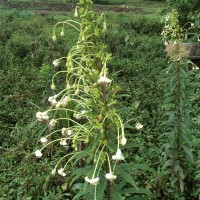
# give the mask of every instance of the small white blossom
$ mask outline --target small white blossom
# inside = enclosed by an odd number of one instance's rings
[[[79,120],[81,119],[81,115],[80,114],[76,114],[75,117],[78,121]]]
[[[111,180],[109,181],[114,181],[117,177],[117,176],[112,174],[112,172],[111,172],[109,173],[108,173],[105,175],[106,179]]]
[[[35,157],[41,158],[43,154],[42,153],[40,150],[36,150],[35,155],[37,156]]]
[[[53,127],[51,128],[55,127],[55,126],[57,122],[55,119],[52,119],[49,123],[50,127]]]
[[[138,130],[142,129],[143,127],[144,126],[140,123],[136,123],[135,129],[136,128]]]
[[[121,142],[121,143],[124,147],[125,144],[126,146],[127,140],[123,135]]]
[[[101,76],[98,80],[99,83],[107,84],[111,82],[112,80],[109,79],[105,76]]]
[[[61,102],[58,102],[56,105],[56,107],[57,109],[61,107]]]
[[[88,112],[86,110],[82,110],[81,113],[82,114],[84,115]]]
[[[59,59],[55,59],[57,60],[54,60],[52,64],[55,66],[53,67],[58,67],[60,63]]]
[[[91,184],[92,185],[97,185],[97,184],[99,181],[99,177],[90,179],[87,177],[85,177],[85,181]]]
[[[73,131],[72,133],[72,130],[67,130],[67,135],[70,135],[68,136],[72,135]]]
[[[60,141],[60,145],[65,146],[67,145],[66,139],[61,139]]]
[[[112,156],[112,159],[117,161],[124,160],[124,156],[122,156],[121,149],[118,149],[115,155]]]
[[[194,23],[191,23],[192,28],[194,25]]]
[[[36,117],[38,121],[48,120],[49,118],[48,114],[45,110],[45,112],[38,112],[36,113]]]
[[[43,137],[40,139],[41,144],[42,143],[46,143],[48,141],[47,138]]]
[[[62,135],[66,135],[68,130],[67,128],[62,128],[62,132],[61,130],[62,134]]]
[[[48,99],[48,100],[53,106],[57,104],[56,98],[57,96],[55,94],[54,96],[50,96]]]
[[[60,174],[62,176],[66,176],[66,173],[65,173],[63,168],[62,168],[58,170],[58,174]]]

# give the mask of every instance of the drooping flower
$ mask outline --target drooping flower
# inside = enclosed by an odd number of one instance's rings
[[[65,146],[67,145],[66,139],[61,139],[60,141],[60,145]]]
[[[142,129],[143,127],[144,126],[140,123],[136,123],[135,129],[136,128],[138,130]]]
[[[124,160],[124,156],[122,156],[121,149],[118,149],[115,155],[112,156],[112,159],[118,161]]]
[[[61,102],[58,102],[56,105],[56,107],[57,109],[61,107]]]
[[[126,146],[127,140],[123,135],[121,142],[121,143],[124,147],[125,144]]]
[[[99,181],[99,177],[90,179],[86,176],[85,179],[85,181],[91,184],[92,185],[97,185],[97,184]]]
[[[58,67],[60,63],[59,59],[55,59],[57,60],[54,60],[52,64],[55,66],[53,67]]]
[[[43,154],[42,153],[40,150],[36,150],[35,153],[36,157],[41,158]]]
[[[49,122],[50,127],[53,127],[51,128],[55,127],[55,126],[57,122],[57,120],[53,119]]]
[[[50,96],[48,99],[48,100],[53,106],[57,104],[56,98],[57,96],[55,94],[54,96]]]
[[[62,135],[66,135],[68,130],[67,128],[62,128],[61,133],[62,131]]]
[[[106,179],[111,180],[109,181],[114,181],[117,177],[117,176],[112,174],[112,172],[111,172],[109,173],[108,173],[105,175]]]
[[[68,136],[72,135],[73,131],[72,133],[72,130],[67,130],[67,135],[70,135]]]
[[[58,174],[60,174],[62,176],[66,176],[66,173],[65,173],[63,168],[61,168],[58,170]]]
[[[98,80],[99,83],[106,84],[110,83],[112,80],[109,79],[105,76],[101,76]]]
[[[40,140],[41,143],[47,143],[48,139],[44,137],[43,136]]]
[[[49,118],[47,111],[43,112],[37,112],[36,115],[37,120],[40,121],[48,120]]]

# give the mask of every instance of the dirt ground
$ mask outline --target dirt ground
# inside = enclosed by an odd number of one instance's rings
[[[37,2],[33,3],[29,2],[17,2],[19,3],[13,2],[3,2],[5,3],[0,2],[0,6],[7,9],[18,9],[25,10],[23,9],[31,10],[38,13],[43,14],[50,14],[56,12],[69,12],[74,10],[75,5],[71,4],[52,3],[48,3],[42,2],[41,3]],[[136,14],[140,14],[144,12],[143,11],[141,8],[132,8],[127,6],[121,5],[110,6],[100,5],[95,5],[94,8],[95,11],[100,12],[104,11],[109,12],[132,12]]]

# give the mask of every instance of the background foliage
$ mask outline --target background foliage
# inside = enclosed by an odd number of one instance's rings
[[[67,30],[67,36],[59,39],[57,43],[51,42],[52,27],[57,21],[71,17],[71,13],[64,16],[42,16],[26,11],[13,10],[0,12],[0,63],[0,147],[0,181],[0,199],[27,199],[60,199],[67,198],[69,191],[63,191],[61,186],[66,180],[58,176],[53,178],[49,175],[53,165],[51,153],[53,149],[48,149],[45,159],[37,160],[33,155],[37,142],[47,130],[42,126],[35,123],[35,112],[47,106],[47,100],[51,93],[50,86],[51,78],[55,71],[51,64],[53,60],[66,54],[76,39],[74,30]],[[164,46],[160,35],[163,25],[158,18],[150,18],[126,13],[115,14],[111,13],[107,16],[108,26],[108,32],[104,39],[113,57],[109,65],[109,71],[115,73],[116,81],[121,85],[121,93],[126,93],[130,95],[122,97],[120,101],[121,115],[124,120],[132,118],[137,119],[127,126],[128,138],[128,149],[124,149],[128,166],[124,165],[139,187],[150,190],[154,195],[150,197],[146,194],[136,194],[130,187],[130,191],[122,190],[124,194],[130,193],[125,199],[184,199],[191,200],[197,198],[195,194],[198,189],[199,175],[196,171],[196,180],[192,180],[194,186],[178,197],[173,193],[173,189],[170,185],[169,176],[162,171],[163,160],[161,155],[164,139],[159,137],[162,133],[162,117],[163,90],[164,84],[162,80],[166,74],[165,70],[167,63],[164,51]],[[190,89],[193,105],[192,121],[195,125],[195,135],[193,139],[195,144],[195,156],[199,157],[198,153],[200,120],[198,116],[200,112],[199,102],[199,70],[191,78],[191,85]],[[137,131],[133,125],[138,121],[144,125],[143,130]],[[74,194],[80,188],[73,188]],[[58,152],[55,157],[63,153]]]

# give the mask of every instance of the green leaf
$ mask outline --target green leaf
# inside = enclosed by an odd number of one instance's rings
[[[121,192],[121,194],[145,194],[149,196],[153,196],[153,192],[152,194],[149,190],[140,188],[139,189],[131,188],[124,188]]]
[[[82,176],[86,174],[86,172],[91,171],[92,168],[93,170],[93,166],[88,166],[84,168],[76,169],[72,174],[72,178],[74,176],[74,177],[71,182],[70,185],[70,187],[73,183],[75,181]],[[77,175],[75,176],[73,175]]]
[[[131,164],[132,167],[136,169],[149,170],[151,170],[148,165],[142,164]]]
[[[113,200],[123,200],[123,198],[120,193],[119,193],[115,191],[114,190],[112,197]]]
[[[98,192],[97,190],[98,198],[96,199],[100,200],[104,200],[105,199],[104,196],[104,192],[106,188],[107,184],[107,180],[105,178],[101,180],[103,181],[100,182],[100,185],[98,185]]]
[[[187,160],[190,162],[193,162],[193,155],[191,149],[190,150],[187,146],[183,145],[182,146],[182,147],[187,156]]]
[[[120,166],[119,164],[116,169],[116,173],[117,173],[125,180],[135,188],[138,189],[136,184],[132,176],[128,173],[121,167]]]

